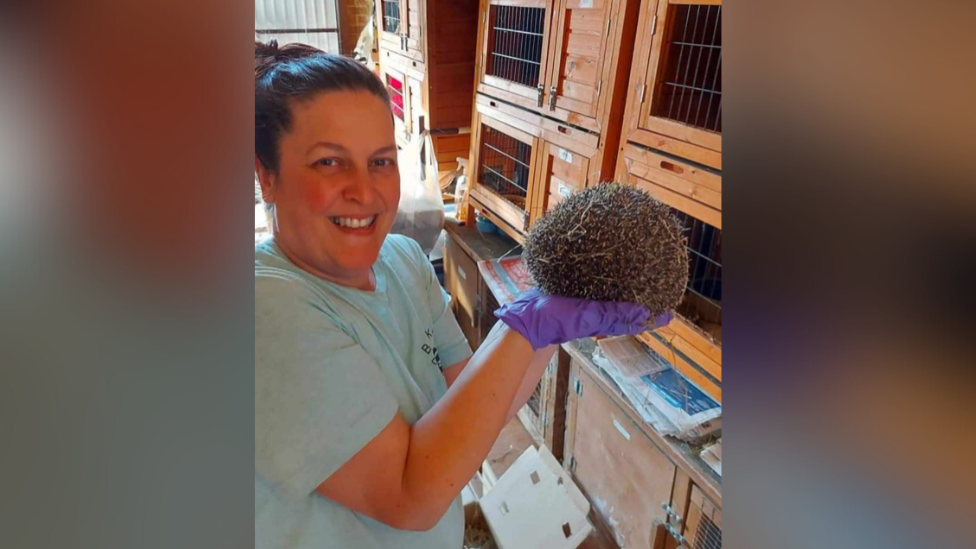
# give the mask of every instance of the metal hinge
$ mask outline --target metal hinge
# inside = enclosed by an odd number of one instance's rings
[[[639,94],[639,105],[643,104],[645,96],[646,84],[641,84]]]
[[[583,385],[580,379],[578,379],[578,378],[574,380],[574,389],[577,394],[581,397],[583,394]]]
[[[655,14],[652,19],[651,26],[651,36],[655,35],[656,31],[656,27],[658,18],[658,14]]]
[[[602,80],[601,80],[597,82],[597,86],[596,95],[599,97],[602,91]]]
[[[678,530],[673,527],[670,523],[665,523],[664,526],[667,531],[678,543],[679,547],[684,545],[685,539]]]
[[[662,508],[671,519],[674,523],[680,524],[682,520],[681,516],[666,502],[662,504]]]
[[[538,100],[538,107],[542,109],[544,102],[543,98],[544,94],[544,86],[541,82],[537,87],[538,95],[537,102]]]
[[[550,110],[555,111],[556,95],[557,90],[556,86],[551,86],[550,89],[549,106]]]
[[[569,459],[569,463],[568,467],[570,471],[571,472],[575,472],[577,467],[577,463],[574,456],[573,458],[572,455]]]
[[[610,33],[611,24],[611,20],[609,17],[607,20],[606,31],[607,35],[611,34]]]

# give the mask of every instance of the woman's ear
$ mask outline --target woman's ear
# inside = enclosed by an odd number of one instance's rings
[[[262,200],[267,204],[272,204],[276,201],[274,197],[276,188],[274,174],[269,170],[265,168],[256,155],[255,160],[255,171],[261,188]]]

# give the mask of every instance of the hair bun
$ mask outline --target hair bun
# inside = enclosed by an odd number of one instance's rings
[[[271,39],[266,44],[255,40],[255,70],[256,76],[262,75],[278,64],[284,62],[319,55],[323,55],[325,52],[307,44],[292,43],[279,47],[277,39]]]

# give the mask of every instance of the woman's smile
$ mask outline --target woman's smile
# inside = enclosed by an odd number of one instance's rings
[[[372,235],[375,230],[377,215],[372,215],[365,217],[329,217],[330,221],[342,232],[346,234],[366,236]]]

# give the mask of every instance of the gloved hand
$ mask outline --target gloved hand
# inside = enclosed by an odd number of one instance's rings
[[[559,344],[585,337],[601,336],[634,335],[666,325],[673,318],[670,312],[661,315],[648,325],[649,310],[645,307],[634,303],[605,302],[546,295],[535,288],[521,294],[513,301],[501,307],[495,312],[495,316],[519,333],[537,350],[553,344]]]

